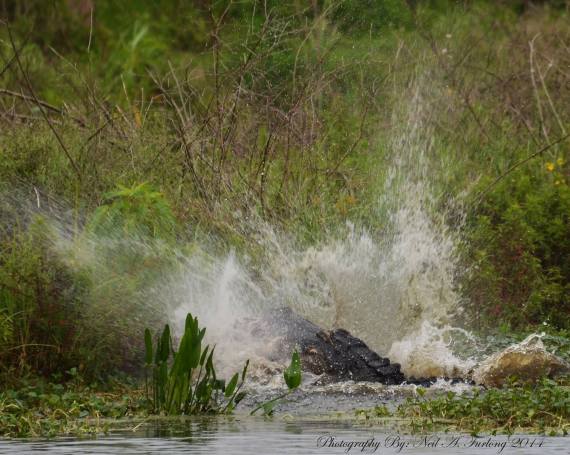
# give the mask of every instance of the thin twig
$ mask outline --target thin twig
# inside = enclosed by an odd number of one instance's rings
[[[4,95],[22,99],[27,101],[31,101],[35,102],[41,106],[53,112],[63,115],[63,111],[60,109],[44,101],[40,100],[36,101],[34,97],[26,95],[22,93],[15,92],[7,89],[0,88],[0,95]]]
[[[41,113],[57,140],[60,146],[74,170],[77,176],[78,180],[81,180],[81,173],[59,134],[53,125],[45,111],[40,101],[37,97],[33,88],[31,82],[27,73],[24,69],[20,59],[18,50],[16,47],[10,27],[8,23],[4,22],[7,29],[9,38],[17,64],[23,76],[34,101],[38,106]]]
[[[478,195],[475,200],[474,206],[477,206],[490,191],[502,180],[508,175],[521,166],[550,149],[554,146],[564,141],[570,137],[570,134],[566,134],[555,141],[548,144],[536,152],[530,155],[526,158],[516,163],[512,166],[505,172],[498,177],[489,185],[482,191]]]

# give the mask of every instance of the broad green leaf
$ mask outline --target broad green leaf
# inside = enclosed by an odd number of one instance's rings
[[[225,391],[225,397],[228,398],[233,394],[237,385],[238,380],[239,376],[236,372],[228,384]]]
[[[284,371],[284,378],[287,385],[290,390],[297,388],[301,382],[301,363],[299,355],[297,351],[295,350],[292,355],[291,365]]]
[[[145,363],[149,366],[152,362],[153,355],[153,351],[152,336],[150,330],[147,328],[145,331],[144,337],[145,343]]]
[[[171,339],[170,334],[170,329],[168,324],[166,324],[163,332],[161,338],[160,355],[159,359],[165,363],[168,359],[170,352]]]

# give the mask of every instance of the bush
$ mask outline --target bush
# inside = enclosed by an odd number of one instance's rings
[[[568,168],[563,158],[545,163],[533,162],[534,167],[540,166],[544,169],[536,173],[531,169],[510,176],[489,195],[472,222],[469,233],[470,255],[475,264],[467,287],[474,305],[474,311],[482,313],[495,324],[498,319],[516,329],[545,322],[559,329],[570,328],[570,239],[570,187],[567,180]]]
[[[83,283],[76,279],[52,250],[49,227],[43,218],[37,217],[27,229],[16,230],[11,238],[0,239],[0,363],[3,369],[15,368],[22,372],[33,370],[45,375],[66,371],[82,362],[74,345],[78,335],[77,321],[80,317],[80,303],[84,293]]]
[[[339,24],[342,30],[349,33],[368,32],[376,34],[384,28],[409,26],[412,22],[412,14],[408,5],[404,0],[344,0],[339,3],[334,15],[334,21]]]

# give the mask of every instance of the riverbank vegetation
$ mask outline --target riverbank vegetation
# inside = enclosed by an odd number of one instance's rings
[[[438,397],[426,397],[426,389],[419,388],[415,396],[408,398],[393,411],[383,405],[370,409],[356,410],[356,418],[372,424],[387,423],[394,419],[403,419],[400,426],[413,433],[438,432],[440,431],[470,433],[475,436],[490,434],[537,433],[552,436],[567,435],[570,430],[570,390],[567,379],[555,381],[546,378],[536,384],[519,383],[515,380],[501,389],[475,390],[467,394],[457,394],[451,390]]]
[[[461,240],[456,285],[464,303],[457,321],[483,334],[507,340],[506,334],[545,330],[564,347],[570,328],[570,72],[570,24],[567,1],[534,2],[361,0],[298,2],[269,1],[211,2],[146,1],[118,2],[20,0],[0,3],[0,280],[0,370],[6,389],[17,378],[38,376],[57,383],[73,380],[72,370],[89,383],[104,383],[118,373],[143,378],[144,343],[141,334],[148,325],[156,332],[169,318],[154,307],[159,280],[175,268],[181,253],[208,256],[203,250],[246,254],[253,270],[263,267],[264,250],[253,224],[265,223],[303,248],[342,234],[352,222],[380,239],[389,223],[389,207],[381,203],[392,164],[411,151],[422,151],[421,175],[430,175],[430,210]],[[31,428],[3,430],[4,434],[37,434]],[[19,395],[6,401],[12,410],[18,409]],[[78,406],[76,415],[99,411]],[[138,405],[126,404],[120,410],[126,415]],[[40,404],[47,414],[60,411]]]
[[[144,395],[144,391],[123,378],[118,381],[113,380],[103,384],[86,385],[78,377],[64,383],[48,382],[37,377],[18,379],[14,389],[0,390],[0,436],[9,438],[22,437],[40,438],[68,435],[89,437],[107,432],[120,419],[146,418],[149,414],[148,402]],[[77,372],[70,372],[70,377],[74,376]]]

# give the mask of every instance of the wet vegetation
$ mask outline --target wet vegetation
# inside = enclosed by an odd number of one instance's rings
[[[198,327],[198,319],[188,313],[185,324],[185,330],[180,340],[180,345],[177,351],[172,350],[172,338],[169,325],[165,326],[154,347],[150,329],[145,330],[145,361],[147,370],[151,371],[151,385],[149,390],[147,377],[147,397],[152,403],[152,408],[155,413],[164,413],[168,415],[184,414],[189,415],[209,413],[216,414],[232,412],[237,404],[244,398],[245,394],[242,390],[249,361],[244,366],[241,374],[235,373],[227,383],[224,379],[217,378],[213,358],[215,348],[207,346],[202,349],[202,342],[207,329]],[[173,360],[169,363],[171,356]]]
[[[301,361],[298,351],[293,351],[292,357],[290,365],[285,369],[283,374],[287,390],[286,392],[272,399],[262,403],[251,411],[249,415],[254,415],[257,411],[262,410],[264,416],[272,416],[274,412],[274,407],[301,385],[302,378]]]
[[[479,390],[463,395],[450,391],[438,397],[428,397],[425,389],[418,388],[414,397],[408,398],[393,411],[383,405],[370,409],[356,410],[356,417],[367,422],[390,422],[395,420],[404,419],[404,426],[414,433],[437,432],[467,432],[473,435],[492,434],[537,433],[553,436],[567,435],[570,430],[570,390],[567,379],[555,381],[545,378],[536,384],[520,383],[514,378],[509,384],[499,389]]]
[[[410,399],[398,408],[398,414],[412,419],[411,426],[418,430],[426,430],[444,427],[457,430],[468,431],[473,434],[488,433],[509,433],[531,431],[552,435],[567,435],[570,430],[570,390],[567,383],[559,383],[544,378],[538,385],[521,385],[514,383],[502,389],[493,389],[483,392],[476,391],[472,397],[458,396],[451,391],[442,397],[428,400],[422,398],[423,393],[417,398]]]
[[[164,330],[159,337],[142,337],[146,326],[155,335],[169,318],[152,306],[159,279],[175,268],[178,252],[200,255],[201,241],[214,251],[247,253],[253,267],[260,266],[264,252],[248,219],[266,223],[291,236],[294,244],[308,246],[345,231],[347,222],[361,225],[380,238],[388,222],[389,207],[378,206],[393,155],[402,131],[402,106],[425,104],[421,127],[430,133],[429,172],[437,199],[431,209],[443,214],[448,230],[461,233],[460,270],[456,279],[465,310],[456,319],[499,345],[543,329],[552,345],[568,359],[570,320],[570,31],[567,1],[412,1],[396,0],[191,2],[138,0],[126,2],[7,0],[0,3],[0,433],[11,437],[93,431],[75,419],[131,416],[149,411],[157,413],[230,412],[239,401],[246,368],[224,384],[215,374],[212,348],[203,348],[196,320],[191,318],[180,341]],[[419,400],[407,403],[400,412],[423,425],[451,417],[467,431],[512,430],[522,427],[567,431],[568,389],[546,381],[538,386],[493,391],[470,398],[447,396],[431,402]],[[127,392],[104,390],[117,374],[137,378]],[[146,371],[148,397],[139,390]]]
[[[69,435],[89,437],[106,432],[117,419],[125,419],[142,418],[148,415],[148,404],[143,393],[123,378],[119,381],[111,381],[104,385],[88,386],[76,378],[66,382],[47,382],[38,378],[18,380],[17,388],[0,391],[0,433],[4,437],[53,437],[61,435]],[[73,378],[77,373],[72,371],[68,375]]]

